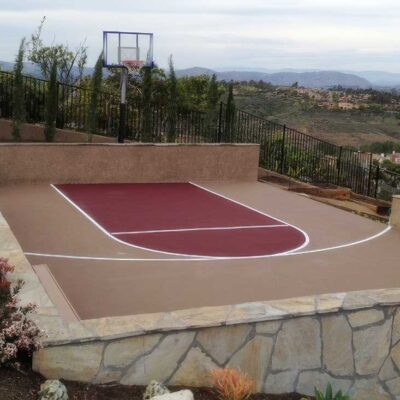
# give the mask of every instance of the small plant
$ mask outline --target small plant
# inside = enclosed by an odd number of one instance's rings
[[[95,67],[93,74],[90,85],[91,89],[90,102],[87,126],[88,124],[88,142],[91,143],[93,134],[97,132],[96,131],[98,126],[99,112],[98,108],[99,106],[99,100],[101,92],[102,83],[103,75],[102,69],[103,65],[103,54],[101,53],[98,58]]]
[[[48,142],[52,142],[56,133],[56,123],[58,106],[57,79],[57,61],[53,60],[50,73],[50,79],[48,83],[45,101],[45,126],[44,130],[45,140]]]
[[[14,80],[12,100],[13,109],[12,110],[12,135],[15,141],[21,141],[21,125],[25,120],[25,110],[24,87],[24,79],[22,74],[23,68],[23,63],[25,51],[25,38],[21,40],[21,41],[18,53],[15,61],[14,70]]]
[[[26,306],[19,306],[17,296],[24,282],[19,280],[13,287],[8,279],[8,274],[14,272],[14,267],[10,266],[7,259],[0,258],[0,365],[7,365],[19,368],[18,359],[22,356],[31,356],[34,351],[41,348],[41,344],[40,340],[43,333],[29,317],[31,313],[35,312],[36,307],[33,303]]]
[[[245,400],[249,398],[253,391],[255,386],[254,381],[246,375],[235,369],[229,368],[224,368],[222,369],[217,369],[212,372],[213,384],[214,388],[218,394],[221,400]]]
[[[328,383],[324,394],[319,390],[315,387],[315,399],[318,400],[352,400],[349,396],[342,394],[342,391],[338,391],[334,396],[333,393],[332,387],[330,383]],[[309,400],[306,398],[304,398],[300,400]]]

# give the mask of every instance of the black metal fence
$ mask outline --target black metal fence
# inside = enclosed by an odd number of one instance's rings
[[[210,114],[192,110],[179,110],[176,116],[174,141],[181,143],[204,143],[217,142],[240,143],[257,143],[261,145],[260,166],[309,183],[326,186],[340,186],[347,187],[359,194],[390,200],[391,194],[400,193],[400,175],[383,169],[372,158],[372,154],[357,152],[316,138],[285,126],[237,109],[232,114],[228,111],[226,105],[221,102],[219,110]],[[58,83],[58,106],[57,127],[85,131],[91,91],[86,88]],[[47,81],[27,76],[24,78],[25,92],[26,118],[28,122],[39,123],[44,121],[45,103]],[[116,136],[119,128],[119,97],[103,91],[99,96],[97,133],[110,136]],[[142,104],[128,104],[126,133],[129,140],[138,141],[142,140],[144,115]],[[151,109],[151,140],[155,142],[167,142],[168,116],[166,108],[154,105]],[[12,109],[13,73],[0,72],[0,118],[12,118]]]
[[[90,101],[90,97],[91,91],[87,88],[59,83],[57,85],[58,97],[58,104],[57,127],[84,131],[87,123],[87,113]],[[45,115],[45,103],[48,81],[28,76],[24,76],[24,89],[25,99],[26,121],[32,123],[40,123],[44,121]],[[102,92],[99,96],[99,116],[97,131],[100,134],[114,136],[118,129],[119,103],[119,98],[109,93]],[[8,72],[0,71],[0,118],[11,118],[12,112],[13,74]]]
[[[260,165],[265,168],[293,178],[314,184],[328,187],[337,186],[346,187],[359,194],[389,200],[393,194],[400,194],[400,175],[390,171],[380,168],[379,163],[373,160],[372,154],[359,152],[321,140],[298,131],[240,110],[235,110],[233,115],[227,115],[226,104],[221,104],[220,109],[218,137],[224,142],[230,142],[259,143],[261,147],[260,158]]]

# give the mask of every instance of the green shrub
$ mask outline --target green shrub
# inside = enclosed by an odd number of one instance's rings
[[[342,391],[338,391],[334,396],[333,393],[332,387],[330,383],[329,382],[326,388],[325,393],[325,394],[320,391],[319,389],[315,388],[315,399],[318,400],[352,400],[349,396],[342,394]],[[301,399],[304,400],[308,400],[305,398]]]
[[[88,137],[88,142],[91,143],[92,141],[92,135],[95,134],[97,129],[99,116],[99,99],[101,91],[103,75],[102,69],[103,67],[103,54],[101,53],[97,60],[91,80],[90,85],[91,90],[89,110],[88,111],[88,119],[87,123]]]
[[[21,41],[18,53],[15,61],[14,70],[14,79],[13,90],[12,103],[13,107],[12,112],[12,135],[15,141],[21,141],[21,125],[25,120],[25,111],[24,88],[24,82],[22,73],[23,69],[23,62],[25,50],[25,37]]]
[[[46,96],[45,101],[45,125],[44,132],[45,138],[47,142],[53,142],[56,131],[56,122],[58,106],[57,75],[57,63],[55,59],[51,67],[50,79],[48,83]]]

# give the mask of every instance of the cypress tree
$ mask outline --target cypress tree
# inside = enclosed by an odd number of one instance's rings
[[[234,142],[235,140],[235,125],[236,107],[233,94],[233,85],[231,82],[229,85],[228,92],[228,96],[227,100],[226,109],[225,132],[225,136],[224,141]]]
[[[217,133],[218,123],[218,106],[219,98],[218,85],[217,81],[216,74],[213,74],[211,79],[209,85],[207,96],[207,112],[208,116],[207,120],[208,122],[208,127],[211,138],[214,138]]]
[[[153,142],[152,121],[152,112],[151,108],[152,92],[152,70],[148,67],[144,67],[143,70],[144,75],[143,76],[142,99],[143,108],[142,121],[142,129],[141,142]]]
[[[92,141],[92,135],[96,132],[98,124],[98,106],[103,76],[103,57],[102,52],[98,57],[90,83],[91,93],[87,124],[88,136],[88,142],[91,143]]]
[[[172,54],[169,59],[169,83],[168,87],[169,91],[168,95],[167,114],[167,142],[174,142],[176,137],[177,112],[178,110],[178,101],[177,80],[173,63]]]
[[[23,38],[20,43],[19,49],[16,58],[14,68],[13,97],[12,95],[12,135],[15,141],[21,141],[21,125],[25,120],[25,105],[24,94],[23,77],[22,73],[23,69],[23,62],[25,51],[25,38]]]
[[[56,131],[56,122],[58,106],[57,80],[57,61],[54,59],[52,62],[50,73],[50,79],[48,83],[47,88],[45,102],[45,125],[44,132],[45,138],[47,142],[53,142]]]

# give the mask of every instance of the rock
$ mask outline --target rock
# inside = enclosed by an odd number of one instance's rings
[[[399,399],[400,397],[400,377],[397,377],[397,378],[387,381],[386,384],[391,394],[397,399]]]
[[[152,400],[194,400],[194,398],[193,393],[189,390],[182,390],[177,392],[157,396],[153,397]]]
[[[331,383],[334,394],[340,390],[345,394],[350,388],[353,380],[347,379],[339,379],[333,378],[328,374],[317,371],[306,371],[301,373],[300,373],[296,390],[299,393],[306,395],[314,395],[315,388],[319,389],[320,391],[325,392],[326,387],[328,383]]]
[[[54,379],[62,377],[63,379],[87,382],[91,382],[97,374],[101,363],[104,343],[98,342],[91,344],[78,344],[63,346],[46,347],[34,353],[33,362],[33,370],[38,371],[47,378]]]
[[[241,324],[243,325],[236,325],[204,329],[199,331],[197,338],[197,340],[210,356],[214,358],[219,364],[224,364],[231,356],[245,341],[251,329],[250,325]]]
[[[379,378],[383,381],[389,380],[397,377],[398,375],[395,369],[392,361],[390,357],[388,357],[382,367],[379,373]]]
[[[149,352],[159,341],[161,337],[161,334],[152,334],[154,335],[139,336],[126,339],[122,339],[111,343],[105,348],[104,357],[104,367],[123,368],[131,363],[139,357]]]
[[[354,372],[352,348],[352,331],[346,319],[342,314],[337,316],[330,316],[322,318],[323,355],[323,362],[328,372],[338,376],[350,375]]]
[[[256,324],[256,333],[259,334],[265,334],[272,335],[276,333],[282,325],[282,321],[278,320],[276,321],[272,321],[260,322]]]
[[[193,342],[196,333],[189,331],[167,335],[156,347],[152,352],[138,359],[130,366],[128,370],[119,382],[126,385],[142,385],[146,384],[152,379],[163,382],[167,381],[173,372],[178,366],[180,360],[189,349]]]
[[[39,400],[67,400],[69,399],[68,395],[67,390],[64,384],[58,380],[46,380],[40,387],[39,396]]]
[[[397,368],[400,368],[400,343],[397,343],[392,349],[390,355],[393,361]]]
[[[356,372],[361,375],[377,374],[386,358],[389,352],[391,337],[391,320],[389,319],[384,324],[377,326],[373,326],[363,330],[358,330],[353,333],[354,357]]]
[[[393,325],[392,338],[392,345],[396,344],[400,339],[400,308],[398,308],[394,317]]]
[[[318,321],[309,317],[295,318],[284,323],[277,336],[275,348],[272,360],[272,370],[282,370],[295,368],[300,369],[309,369],[321,367],[321,352],[320,325]]]
[[[206,354],[196,347],[190,350],[181,364],[178,370],[168,382],[171,385],[179,385],[199,387],[202,386],[212,386],[212,371],[218,367]]]
[[[371,379],[361,379],[356,381],[352,388],[350,390],[348,394],[352,400],[391,400],[391,396],[382,388],[378,381]]]
[[[381,321],[385,318],[385,316],[382,310],[368,309],[370,310],[364,310],[352,313],[348,315],[349,320],[350,324],[353,328],[355,328],[366,325],[377,323]]]
[[[266,382],[264,386],[264,392],[270,394],[274,394],[291,393],[295,391],[295,383],[298,371],[294,370],[292,371],[288,371],[271,374],[268,375]]]
[[[255,389],[259,391],[261,390],[264,382],[265,373],[270,361],[273,344],[273,339],[268,337],[257,336],[250,341],[234,355],[227,365],[228,368],[235,368],[241,371],[245,371],[248,376],[255,381]]]
[[[170,393],[169,389],[163,384],[154,380],[152,380],[147,386],[145,391],[143,395],[143,400],[148,400],[153,398],[157,396],[158,397]]]

